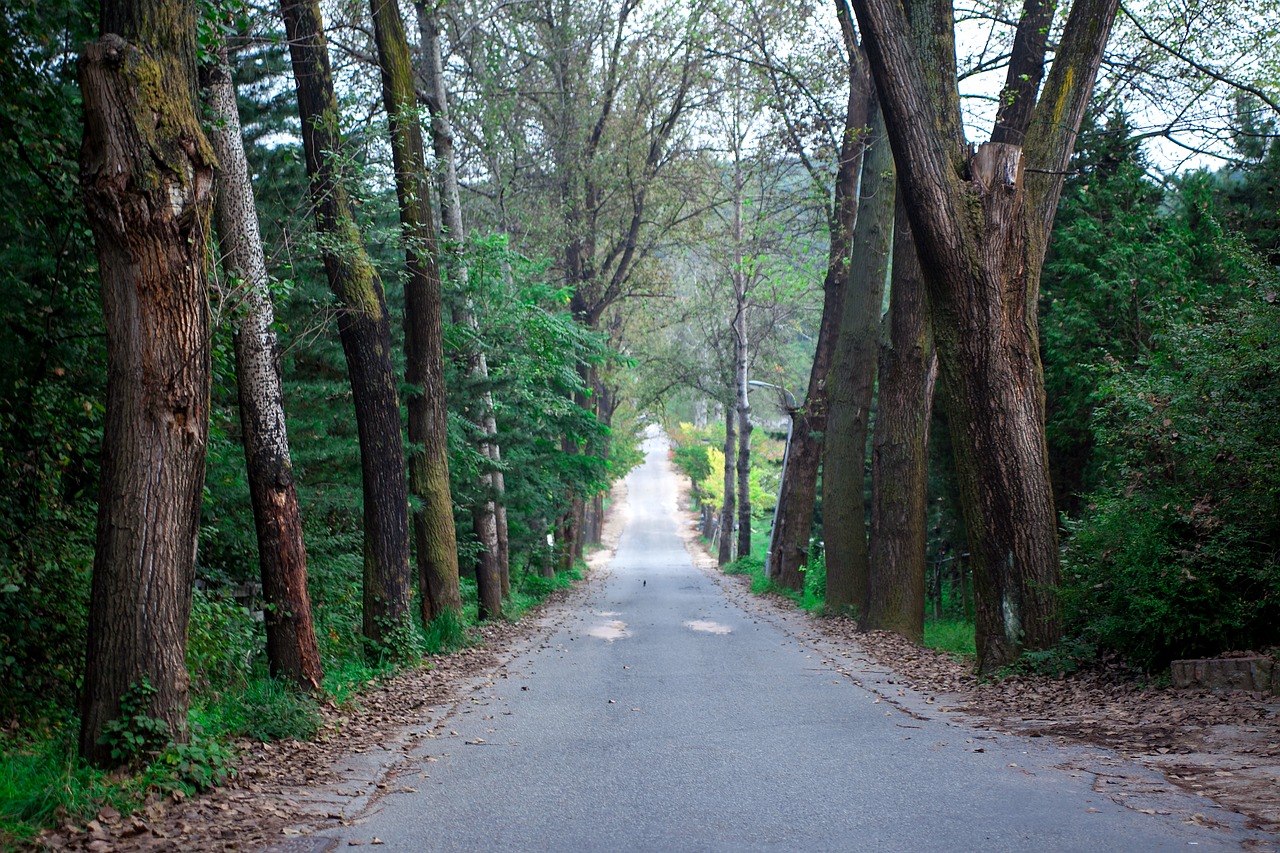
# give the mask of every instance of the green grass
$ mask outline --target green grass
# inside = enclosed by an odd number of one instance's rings
[[[470,644],[467,629],[468,620],[465,615],[446,608],[434,617],[424,631],[422,643],[426,655],[444,654],[459,650]]]
[[[585,573],[585,564],[580,563],[566,571],[557,571],[551,579],[529,572],[513,580],[510,597],[503,603],[504,616],[509,621],[518,621],[530,609],[543,601],[554,591],[569,588],[576,581],[581,580]]]
[[[218,740],[244,736],[263,742],[293,738],[303,740],[312,737],[322,723],[316,698],[287,682],[267,676],[263,676],[252,680],[242,689],[216,697],[198,697],[191,714],[192,721]]]
[[[93,769],[77,756],[78,727],[73,720],[33,731],[0,734],[0,851],[15,851],[29,848],[43,829],[56,826],[64,819],[80,822],[91,820],[105,804],[127,815],[141,804],[147,791],[166,780],[166,770],[157,763],[134,774],[112,773]]]
[[[953,617],[933,620],[927,620],[924,627],[924,646],[958,656],[976,656],[976,649],[974,635],[974,622]]]
[[[77,756],[78,722],[73,718],[0,733],[0,852],[30,847],[41,831],[68,820],[81,823],[93,818],[105,804],[125,814],[139,806],[149,791],[208,785],[211,776],[228,767],[231,755],[226,745],[242,735],[263,741],[289,738],[306,739],[314,735],[321,721],[316,698],[284,682],[268,677],[260,652],[246,653],[254,640],[237,632],[234,644],[214,641],[239,610],[213,602],[193,618],[193,672],[198,675],[190,716],[194,736],[191,745],[166,749],[154,763],[134,773],[108,773],[91,768]],[[435,619],[425,630],[415,624],[405,638],[407,657],[377,661],[366,658],[355,643],[330,643],[325,658],[324,695],[341,706],[358,707],[361,693],[428,656],[454,651],[473,643],[468,629],[475,623],[476,601],[474,580],[462,581],[464,614]],[[504,618],[514,622],[556,590],[567,588],[583,577],[583,566],[545,578],[530,572],[514,578],[510,597],[504,603]],[[359,617],[343,614],[350,621]]]
[[[724,573],[732,575],[746,575],[750,577],[752,594],[757,595],[772,593],[783,596],[799,604],[801,600],[800,593],[780,586],[766,576],[763,560],[753,555],[740,559],[723,566]]]

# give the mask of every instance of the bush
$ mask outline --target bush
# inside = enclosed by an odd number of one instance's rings
[[[801,607],[806,610],[813,611],[819,611],[825,607],[826,577],[825,552],[817,552],[817,547],[811,543],[810,550],[810,558],[808,564],[802,568],[804,582],[801,601]]]
[[[1266,646],[1280,641],[1280,372],[1273,353],[1280,345],[1280,310],[1272,284],[1230,308],[1204,308],[1193,321],[1175,324],[1157,351],[1132,370],[1114,364],[1102,377],[1100,408],[1093,427],[1100,446],[1110,460],[1105,487],[1093,495],[1066,549],[1063,600],[1069,620],[1085,636],[1145,667],[1160,666],[1172,659]]]
[[[700,490],[698,485],[711,474],[712,468],[708,453],[708,447],[702,444],[678,447],[674,452],[674,463],[690,480],[696,495]]]
[[[262,624],[254,619],[249,610],[226,594],[198,588],[193,591],[191,619],[188,630],[187,663],[192,682],[197,691],[212,690],[216,692],[244,685],[252,675],[255,663],[264,656],[265,633]]]

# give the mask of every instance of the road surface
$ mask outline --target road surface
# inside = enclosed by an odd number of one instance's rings
[[[1089,751],[969,728],[940,713],[915,713],[866,687],[847,659],[838,664],[771,617],[736,606],[712,577],[695,568],[678,535],[674,477],[662,438],[646,442],[646,462],[628,477],[628,520],[612,563],[557,620],[558,627],[517,655],[501,674],[462,702],[352,826],[323,832],[341,846],[383,843],[379,850],[440,851],[1085,851],[1241,850],[1246,833],[1238,816],[1214,809],[1210,801],[1171,792],[1156,777],[1101,750]],[[1125,796],[1103,794],[1107,779],[1088,770],[1101,762],[1101,772],[1128,777]]]

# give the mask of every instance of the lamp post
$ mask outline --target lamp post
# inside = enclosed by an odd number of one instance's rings
[[[780,391],[788,418],[788,429],[780,478],[778,498],[775,502],[775,508],[769,538],[769,544],[766,554],[765,569],[767,575],[770,571],[779,511],[781,506],[782,488],[785,481],[794,426],[795,416],[799,410],[794,396],[791,391],[783,386],[757,380],[750,380],[747,384],[752,386],[772,388]]]

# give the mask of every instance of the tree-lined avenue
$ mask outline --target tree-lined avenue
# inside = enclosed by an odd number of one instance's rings
[[[384,850],[796,850],[955,851],[1240,849],[1241,830],[1211,830],[1188,821],[1207,801],[1178,795],[1131,795],[1128,808],[1094,791],[1095,775],[1086,768],[1107,764],[1107,774],[1157,778],[1108,754],[991,734],[946,719],[932,707],[893,704],[870,688],[874,667],[854,649],[848,658],[822,651],[793,619],[772,615],[766,606],[745,610],[689,558],[677,530],[676,483],[662,438],[648,439],[645,463],[628,476],[627,524],[612,562],[573,602],[550,612],[549,626],[492,678],[436,724],[435,733],[355,823],[341,831],[342,843],[382,841]]]

